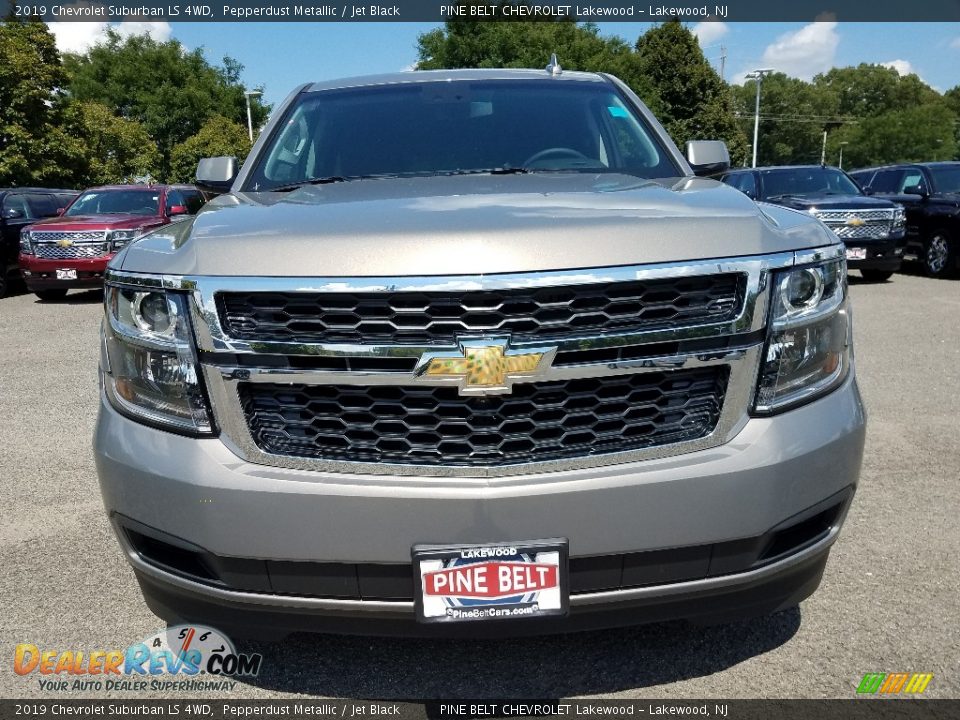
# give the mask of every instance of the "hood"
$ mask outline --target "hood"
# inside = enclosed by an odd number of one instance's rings
[[[131,229],[146,225],[159,223],[165,221],[162,217],[154,215],[107,214],[93,215],[61,216],[45,219],[32,224],[31,229],[54,231],[93,230]]]
[[[214,200],[193,220],[168,226],[131,244],[113,264],[125,270],[190,275],[306,276],[314,277],[407,276],[525,272],[678,261],[770,253],[831,244],[837,241],[811,217],[769,206],[765,211],[737,190],[716,181],[690,177],[653,181],[613,174],[539,173],[529,175],[440,177],[362,180],[306,187],[290,193],[227,194]]]
[[[895,207],[895,203],[884,199],[865,195],[809,194],[804,195],[786,196],[770,202],[779,205],[805,211],[813,209],[860,209],[864,210],[877,209],[887,209]]]

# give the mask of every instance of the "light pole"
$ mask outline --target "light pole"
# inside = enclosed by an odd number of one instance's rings
[[[253,130],[251,106],[251,97],[261,97],[263,93],[259,90],[253,90],[251,91],[245,91],[246,106],[248,125],[248,130],[250,142],[253,143],[254,136],[253,135]]]
[[[758,69],[746,75],[746,78],[756,80],[756,91],[755,114],[752,161],[752,167],[756,168],[757,164],[758,136],[760,113],[760,98],[762,81],[764,76],[773,72],[773,69]]]
[[[841,141],[839,144],[839,155],[838,168],[842,170],[843,156],[843,149],[845,145],[849,144],[849,141]]]

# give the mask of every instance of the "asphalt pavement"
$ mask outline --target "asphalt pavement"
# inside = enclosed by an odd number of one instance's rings
[[[240,698],[307,696],[409,699],[591,696],[653,699],[769,697],[851,698],[866,672],[933,672],[926,696],[960,698],[960,337],[960,280],[946,281],[902,273],[882,285],[852,281],[857,373],[868,412],[867,446],[859,491],[818,593],[798,607],[767,618],[703,629],[676,622],[609,631],[510,641],[446,641],[295,635],[280,643],[241,643],[241,650],[264,654],[262,673],[221,697]],[[148,611],[107,523],[99,493],[90,442],[98,403],[97,354],[102,295],[97,292],[74,292],[63,303],[45,304],[26,294],[0,299],[0,670],[0,697],[146,697],[125,692],[51,693],[40,688],[37,673],[21,678],[12,669],[16,644],[33,643],[43,649],[92,651],[122,648],[160,630],[161,622]]]

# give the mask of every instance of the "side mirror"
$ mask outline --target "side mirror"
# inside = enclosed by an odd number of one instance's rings
[[[25,218],[23,211],[16,208],[10,208],[5,210],[2,215],[3,219],[13,220]]]
[[[174,205],[169,207],[168,215],[173,216],[184,215],[188,213],[187,207],[183,205]]]
[[[728,148],[723,141],[704,141],[688,141],[686,147],[686,157],[695,175],[700,177],[713,175],[728,170],[730,166],[730,160]]]
[[[229,192],[237,173],[237,158],[228,156],[220,156],[222,157],[204,158],[199,161],[196,173],[196,184],[202,188],[218,194]]]
[[[56,214],[57,216],[61,216],[65,213],[66,209],[62,207],[57,209]]]
[[[874,190],[871,186],[867,185],[868,186],[863,186],[862,189],[864,195],[870,196],[874,194]]]
[[[913,195],[923,197],[927,197],[928,195],[923,185],[918,184],[911,186],[905,187],[902,194],[909,195]]]

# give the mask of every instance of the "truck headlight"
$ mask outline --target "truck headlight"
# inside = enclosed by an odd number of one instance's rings
[[[126,230],[118,230],[108,231],[107,238],[110,244],[112,250],[118,250],[130,242],[135,240],[143,234],[142,229],[130,229]]]
[[[756,414],[772,414],[822,396],[837,387],[848,375],[851,358],[851,331],[846,286],[846,262],[841,259],[820,264],[794,268],[774,274],[768,337],[761,364],[754,408]]]
[[[30,231],[25,230],[20,233],[19,248],[20,252],[25,255],[33,255],[32,244],[32,239]]]
[[[905,209],[901,206],[897,206],[894,212],[893,223],[893,230],[895,231],[904,229],[906,225],[906,216]]]
[[[102,361],[106,393],[111,403],[118,411],[147,423],[197,434],[212,432],[210,412],[198,375],[190,325],[187,295],[156,289],[137,289],[107,285],[105,290],[104,357]]]

